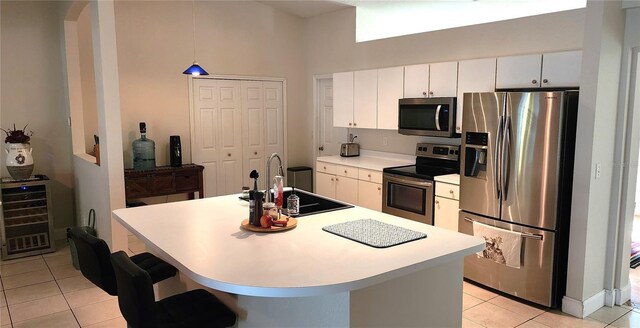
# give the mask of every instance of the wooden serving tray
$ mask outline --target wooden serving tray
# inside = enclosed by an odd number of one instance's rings
[[[297,219],[290,216],[286,227],[273,226],[269,228],[264,228],[255,226],[250,224],[248,219],[243,220],[241,223],[241,228],[249,231],[258,232],[263,232],[267,233],[284,231],[294,229],[297,225]],[[285,218],[282,215],[281,218]]]

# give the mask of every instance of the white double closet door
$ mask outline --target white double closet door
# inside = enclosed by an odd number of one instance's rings
[[[191,145],[193,162],[204,166],[204,191],[206,197],[239,193],[242,186],[253,186],[252,181],[248,174],[255,169],[260,173],[260,189],[266,188],[266,159],[275,151],[284,161],[284,132],[283,83],[279,81],[270,81],[207,79],[193,79],[193,96]],[[272,162],[274,175],[276,171],[276,164]]]

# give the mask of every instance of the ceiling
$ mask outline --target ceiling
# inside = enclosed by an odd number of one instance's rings
[[[353,6],[341,2],[328,0],[300,0],[294,1],[290,0],[286,1],[274,0],[263,0],[258,2],[268,5],[282,11],[299,17],[306,18],[315,16]]]

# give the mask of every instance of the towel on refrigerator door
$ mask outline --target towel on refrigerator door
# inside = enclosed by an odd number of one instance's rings
[[[486,246],[485,250],[477,253],[478,256],[515,268],[520,268],[521,264],[522,234],[520,233],[493,227],[488,225],[477,222],[473,222],[473,236],[484,237]]]

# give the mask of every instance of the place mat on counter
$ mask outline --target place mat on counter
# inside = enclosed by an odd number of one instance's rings
[[[331,225],[323,227],[322,230],[363,244],[377,248],[385,248],[428,237],[425,233],[419,232],[404,228],[371,219],[361,219],[358,220]]]

